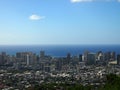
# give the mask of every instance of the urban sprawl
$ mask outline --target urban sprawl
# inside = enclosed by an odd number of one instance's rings
[[[116,56],[116,52],[105,52],[99,51],[95,53],[91,53],[90,51],[86,51],[82,54],[81,54],[74,56],[69,53],[67,53],[65,57],[55,57],[48,55],[45,54],[45,51],[40,51],[39,55],[35,54],[37,53],[29,52],[17,52],[16,55],[9,55],[5,53],[7,52],[1,52],[0,55],[0,90],[26,90],[27,88],[34,87],[35,85],[39,86],[44,83],[47,84],[51,83],[62,84],[66,83],[70,85],[77,83],[78,83],[84,86],[88,85],[92,85],[97,86],[106,84],[105,83],[107,73],[108,74],[112,73],[118,75],[120,75],[120,54],[117,54]]]

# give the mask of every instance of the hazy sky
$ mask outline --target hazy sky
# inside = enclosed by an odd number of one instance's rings
[[[0,45],[4,45],[23,44],[21,45],[28,44],[36,44],[34,45],[43,44],[94,44],[120,44],[120,0],[0,0]]]

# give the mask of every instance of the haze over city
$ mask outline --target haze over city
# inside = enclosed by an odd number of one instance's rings
[[[120,34],[119,36],[120,30],[120,0],[0,0],[0,45],[38,45],[45,44],[49,45],[50,44],[54,45],[59,44],[76,44],[74,45],[83,44],[120,44]]]

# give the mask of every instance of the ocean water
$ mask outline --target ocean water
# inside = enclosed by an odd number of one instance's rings
[[[86,50],[94,53],[95,53],[99,51],[107,52],[109,51],[113,52],[113,51],[117,53],[115,54],[120,54],[120,45],[23,45],[25,46],[21,45],[15,45],[17,46],[13,45],[14,46],[10,45],[11,46],[7,45],[4,45],[6,46],[1,45],[0,48],[0,52],[5,52],[10,55],[15,55],[17,51],[18,52],[27,52],[29,51],[37,54],[38,56],[41,50],[46,52],[44,53],[47,55],[49,55],[57,57],[62,57],[67,55],[67,53],[71,53],[71,55],[74,55],[83,54],[85,50],[86,52]]]

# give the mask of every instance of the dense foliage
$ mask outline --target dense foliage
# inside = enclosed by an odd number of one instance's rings
[[[99,89],[100,90],[120,90],[120,77],[114,74],[111,74],[106,76],[107,80],[105,86]]]
[[[85,86],[78,84],[66,84],[68,83],[62,84],[51,83],[49,84],[42,84],[41,86],[37,85],[36,85],[33,87],[28,88],[27,90],[120,90],[120,77],[114,74],[110,74],[106,76],[106,81],[104,86],[102,85],[98,86],[98,87],[90,85]]]

